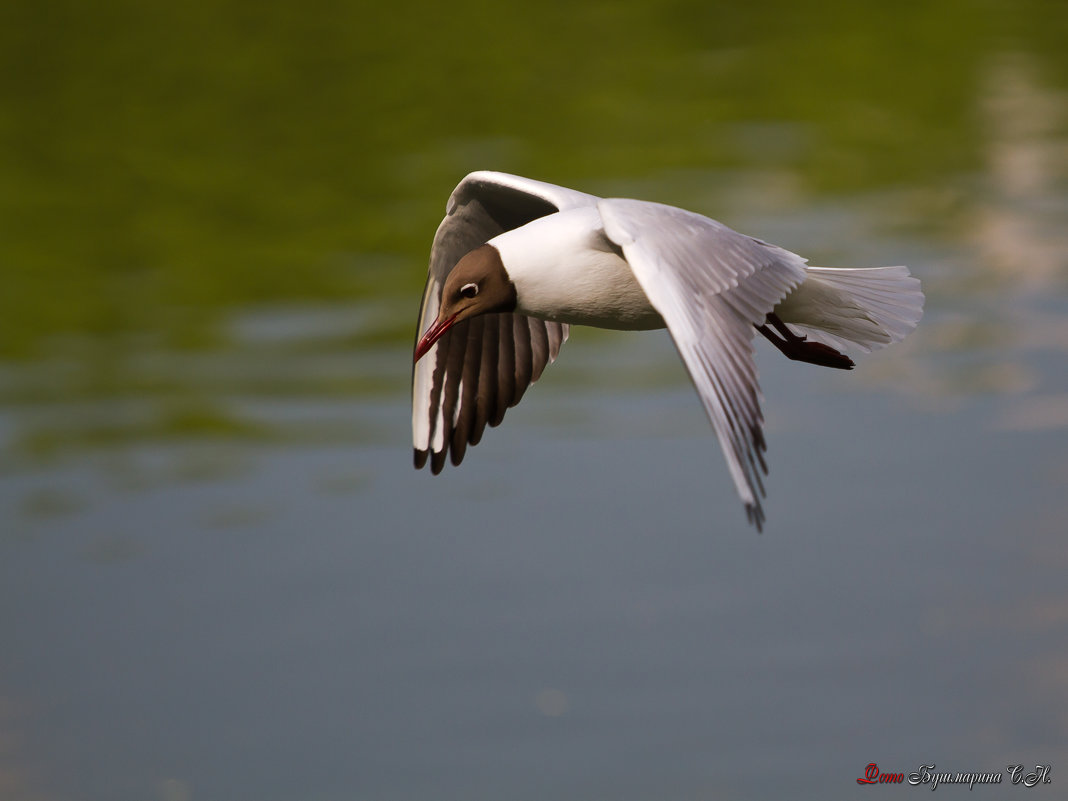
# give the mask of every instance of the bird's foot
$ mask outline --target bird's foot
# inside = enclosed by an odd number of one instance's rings
[[[799,335],[790,330],[774,313],[768,313],[767,323],[756,327],[758,331],[786,356],[790,359],[838,369],[853,369],[854,363],[848,356],[822,343],[808,341],[806,336]],[[768,324],[775,328],[774,333]]]

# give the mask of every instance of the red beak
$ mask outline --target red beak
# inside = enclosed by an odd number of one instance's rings
[[[414,362],[419,361],[430,349],[452,326],[456,321],[456,315],[444,320],[437,320],[424,334],[420,339],[416,346],[414,358]]]

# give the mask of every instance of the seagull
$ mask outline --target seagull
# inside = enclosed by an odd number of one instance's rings
[[[742,234],[711,218],[668,205],[634,199],[604,198],[533,179],[492,171],[467,174],[452,193],[431,249],[428,277],[419,313],[412,380],[414,465],[439,474],[448,459],[459,466],[469,445],[477,445],[487,425],[496,426],[557,356],[573,324],[625,330],[668,329],[715,431],[750,522],[760,531],[764,523],[762,474],[767,474],[762,407],[752,342],[757,331],[790,359],[838,369],[852,369],[855,363],[840,350],[848,344],[865,352],[901,341],[921,320],[924,295],[906,267],[834,268],[808,266],[805,259],[779,247]]]

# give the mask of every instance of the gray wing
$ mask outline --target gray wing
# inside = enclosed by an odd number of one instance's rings
[[[568,335],[568,326],[515,314],[490,314],[464,321],[452,327],[412,369],[412,422],[415,467],[422,468],[429,459],[432,472],[439,473],[449,454],[454,465],[460,463],[468,445],[478,444],[487,424],[496,427],[503,419],[506,409],[518,403],[529,385],[539,378],[546,364],[554,360]],[[483,171],[469,174],[454,190],[448,202],[446,215],[434,236],[427,281],[417,323],[417,339],[437,317],[444,280],[462,256],[497,235],[559,210],[595,204],[599,198],[562,187],[503,173]]]
[[[754,325],[764,323],[766,314],[793,288],[805,280],[804,260],[792,253],[738,233],[709,218],[669,206],[636,200],[609,199],[598,202],[607,237],[621,248],[639,284],[664,319],[694,383],[722,447],[733,479],[751,520],[759,529],[765,519],[760,499],[764,492],[760,474],[765,473],[762,401],[753,356]]]

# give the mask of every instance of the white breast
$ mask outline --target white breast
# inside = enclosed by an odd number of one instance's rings
[[[552,214],[491,239],[488,243],[497,248],[509,277],[516,287],[518,312],[544,320],[614,329],[648,329],[665,327],[664,321],[651,305],[619,250],[605,236],[598,209],[591,206]]]

